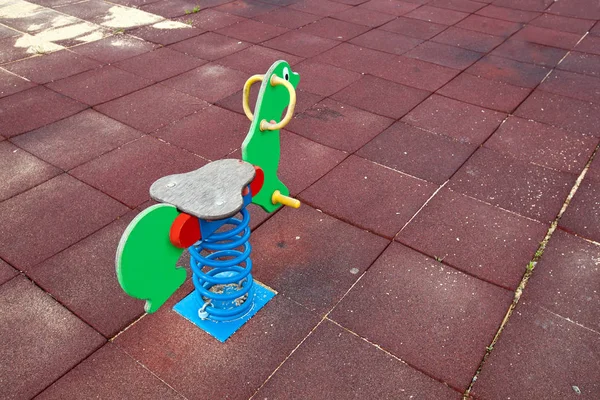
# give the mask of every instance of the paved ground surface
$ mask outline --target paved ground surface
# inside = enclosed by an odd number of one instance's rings
[[[0,381],[0,398],[166,398],[215,399],[357,398],[456,399],[466,393],[478,399],[599,399],[600,393],[600,160],[591,161],[600,139],[600,8],[597,0],[368,0],[234,0],[127,0],[74,2],[70,0],[0,0]],[[142,303],[122,294],[113,272],[116,243],[130,220],[149,204],[148,187],[159,176],[192,170],[221,157],[236,157],[249,125],[241,109],[241,86],[250,75],[263,72],[277,59],[286,59],[302,76],[296,117],[282,134],[282,178],[305,204],[298,210],[284,209],[270,216],[253,208],[255,276],[280,294],[227,342],[222,345],[173,312],[170,306],[193,289],[189,282],[155,315],[143,315]]]

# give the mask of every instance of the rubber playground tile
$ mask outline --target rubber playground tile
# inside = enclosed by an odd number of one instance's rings
[[[527,119],[531,119],[566,129],[594,136],[599,137],[600,133],[597,129],[600,124],[600,106],[587,102],[541,91],[536,90],[513,114]]]
[[[582,171],[595,147],[598,143],[598,139],[581,134],[565,131],[559,128],[514,116],[510,116],[483,146],[510,156],[524,162],[528,162],[561,171],[568,172],[578,175]]]
[[[370,266],[390,242],[389,241],[338,220],[304,204],[297,210],[283,209],[258,228],[252,235],[253,257],[253,271],[255,278],[278,291],[278,293],[295,301],[314,312],[323,315],[330,311],[357,280]]]
[[[349,42],[358,46],[362,46],[385,52],[401,55],[412,49],[424,41],[422,40],[401,35],[391,32],[378,29],[374,29],[353,39]]]
[[[592,29],[589,30],[590,35],[595,36],[599,36],[600,34],[600,24],[597,22]]]
[[[575,47],[575,50],[582,52],[591,54],[600,55],[600,37],[588,35]]]
[[[81,2],[76,2],[59,6],[58,10],[62,13],[81,19],[95,22],[99,22],[103,19],[102,17],[110,14],[109,10],[113,5],[100,0],[88,0]]]
[[[494,5],[513,9],[540,12],[546,10],[550,4],[552,4],[553,0],[494,0]]]
[[[214,31],[219,29],[245,20],[244,18],[230,14],[218,11],[209,7],[208,9],[202,9],[197,13],[185,15],[176,19],[181,22],[190,23],[194,27],[210,31]]]
[[[333,18],[373,28],[380,26],[394,19],[394,15],[392,15],[364,8],[355,7],[332,15]]]
[[[434,94],[418,106],[403,118],[403,122],[419,127],[431,132],[451,137],[462,143],[481,144],[491,135],[505,118],[505,114],[486,109]]]
[[[85,398],[101,397],[110,398],[118,398],[171,399],[181,399],[181,396],[128,355],[112,343],[108,343],[87,358],[36,397],[41,400],[62,399],[73,399],[79,396]]]
[[[540,90],[557,94],[597,104],[600,103],[600,78],[593,77],[565,71],[553,71],[553,72],[539,87]]]
[[[334,48],[321,54],[315,58],[316,61],[334,65],[341,68],[357,72],[372,74],[383,65],[389,65],[391,70],[397,63],[398,57],[391,54],[354,45],[347,43],[343,43]]]
[[[206,164],[205,160],[184,150],[160,141],[152,137],[145,136],[97,158],[72,170],[72,175],[93,186],[133,208],[138,206],[149,198],[149,189],[152,183],[162,177],[172,174],[192,171],[201,167]],[[118,181],[114,178],[118,176]]]
[[[597,333],[576,324],[559,315],[536,306],[536,303],[524,300],[529,296],[526,289],[524,299],[513,314],[500,339],[496,345],[471,392],[476,398],[489,399],[522,398],[538,398],[542,399],[559,398],[596,398],[600,392],[600,361],[598,357],[600,350],[600,342]]]
[[[557,65],[562,58],[567,54],[567,50],[537,44],[518,40],[509,39],[491,52],[491,55],[499,56],[527,63],[536,64],[552,68]]]
[[[567,231],[595,241],[600,243],[600,205],[597,198],[600,194],[600,181],[593,180],[586,177],[579,188],[559,222],[560,226]]]
[[[0,144],[0,201],[5,200],[34,186],[46,181],[62,172],[57,168],[39,159],[27,152],[15,146],[11,143],[3,140]]]
[[[469,68],[466,72],[476,76],[516,86],[531,88],[535,88],[546,76],[550,70],[545,67],[491,55],[487,55]]]
[[[512,35],[521,29],[522,24],[514,22],[505,21],[473,14],[456,24],[457,27],[489,34],[506,38]]]
[[[504,41],[501,37],[490,35],[483,33],[455,27],[450,27],[430,40],[433,42],[445,44],[478,52],[487,53]]]
[[[319,15],[326,17],[331,15],[345,10],[351,8],[351,6],[337,2],[326,0],[300,0],[288,6],[293,9]]]
[[[0,99],[0,131],[4,137],[9,138],[54,122],[67,117],[87,108],[86,105],[67,97],[41,86],[38,86]]]
[[[496,332],[512,299],[511,292],[464,274],[397,243],[393,243],[335,309],[331,315],[333,320],[416,368],[460,391],[466,389],[476,371],[488,345]]]
[[[530,25],[539,27],[582,35],[589,31],[596,22],[593,20],[578,19],[545,13],[530,22]]]
[[[147,12],[160,15],[166,18],[172,18],[182,16],[188,16],[195,7],[199,7],[203,9],[216,6],[227,2],[230,0],[164,0],[162,1],[153,1],[149,4],[141,7],[141,9]]]
[[[442,189],[397,236],[398,241],[424,253],[469,274],[513,291],[517,287],[529,262],[546,234],[548,226],[501,209],[447,189]]]
[[[207,33],[185,40],[169,46],[170,49],[176,50],[191,56],[210,61],[218,59],[242,50],[250,46],[251,44],[212,32]]]
[[[459,393],[415,370],[390,355],[333,323],[325,320],[257,393],[260,398],[286,398],[284,397],[361,399],[368,398],[414,398],[460,399]],[[334,382],[329,378],[336,375]]]
[[[304,33],[301,31],[290,31],[278,37],[265,42],[263,44],[268,47],[302,57],[312,57],[324,52],[334,47],[340,43],[334,40],[324,38]]]
[[[298,64],[293,67],[294,72],[300,73],[301,82],[299,86],[304,90],[323,96],[330,96],[348,86],[361,79],[362,75],[356,72],[350,71],[327,64],[322,63],[309,59]]]
[[[207,62],[167,48],[161,48],[114,64],[116,67],[142,77],[156,82],[164,80],[188,71],[206,63]]]
[[[152,25],[144,26],[127,32],[133,36],[141,38],[147,41],[165,46],[178,42],[203,34],[206,30],[193,27],[186,23],[179,24],[173,21],[165,21]]]
[[[572,49],[578,42],[581,39],[582,35],[543,28],[531,25],[529,25],[524,28],[514,35],[514,39],[526,41],[548,46],[556,47],[566,49]]]
[[[448,26],[411,18],[400,17],[382,26],[381,29],[419,39],[426,40],[430,39],[446,29]]]
[[[279,36],[288,31],[288,29],[248,19],[245,20],[220,29],[216,32],[223,35],[240,40],[242,40],[253,43],[259,43],[273,38]]]
[[[18,36],[22,33],[21,32],[17,30],[15,30],[7,26],[1,25],[0,28],[0,39],[1,39]]]
[[[265,2],[248,2],[244,0],[237,0],[232,2],[228,2],[220,6],[216,7],[216,10],[248,18],[253,18],[277,9],[280,7],[274,4],[269,4]]]
[[[493,4],[489,4],[489,5],[477,11],[476,14],[488,17],[509,21],[522,23],[526,23],[537,17],[541,15],[541,13],[532,11],[526,11],[518,9],[502,7]]]
[[[244,86],[245,82],[249,77],[247,73],[231,69],[214,63],[210,63],[170,79],[162,82],[161,84],[176,90],[196,97],[210,103],[214,103],[229,96]],[[256,71],[262,73],[267,71]]]
[[[416,88],[429,91],[435,91],[454,78],[454,77],[461,72],[455,69],[403,56],[398,56],[373,65],[371,71],[367,72],[377,76],[395,82]]]
[[[404,123],[398,122],[389,128],[359,150],[356,154],[375,162],[436,184],[442,184],[453,175],[475,150],[476,146],[460,142],[444,135],[436,135]]]
[[[96,107],[96,110],[143,132],[148,133],[201,109],[206,108],[209,104],[197,98],[159,84],[149,87]]]
[[[113,63],[151,51],[157,46],[152,43],[137,39],[127,35],[114,35],[103,39],[73,47],[69,49],[76,53],[99,61],[105,63]]]
[[[49,88],[74,99],[92,106],[115,99],[148,86],[152,83],[150,80],[146,79],[109,65],[54,82],[47,84]]]
[[[0,286],[6,282],[7,282],[17,275],[19,274],[19,272],[1,259],[0,260]]]
[[[391,124],[393,120],[364,111],[329,99],[325,99],[303,112],[296,115],[287,127],[288,130],[330,147],[350,152],[354,152],[380,133]]]
[[[313,185],[300,194],[300,198],[312,206],[317,208],[359,227],[391,239],[402,228],[436,190],[437,186],[376,164],[364,159],[355,156],[351,156],[344,161]]]
[[[383,79],[375,77],[369,75],[365,75],[360,79],[334,95],[331,98],[338,101],[381,115],[394,119],[400,118],[428,97],[430,92],[425,91],[402,85]]]
[[[0,68],[0,98],[6,97],[18,92],[32,88],[36,86],[36,84],[32,82],[14,74],[7,71],[7,70]]]
[[[218,64],[250,74],[264,74],[276,60],[285,60],[293,67],[299,62],[303,60],[303,58],[295,56],[265,47],[258,45],[254,45],[241,51],[225,57],[217,61]],[[303,78],[303,84],[305,83]]]
[[[406,17],[446,25],[454,25],[469,15],[468,13],[443,8],[433,7],[429,5],[425,5],[405,14]]]
[[[423,43],[405,54],[405,57],[415,58],[420,60],[425,61],[451,68],[459,69],[461,70],[465,69],[478,60],[483,54],[476,52],[430,41]]]
[[[418,4],[414,4],[407,2],[391,0],[371,0],[366,2],[359,5],[358,7],[376,11],[397,16],[403,15],[413,10],[419,6]]]
[[[256,20],[271,25],[288,29],[296,29],[321,19],[323,17],[300,11],[287,7],[282,7],[264,14],[262,14],[254,18]]]
[[[60,50],[64,47],[45,41],[37,41],[27,34],[21,34],[18,36],[13,36],[0,39],[0,64],[2,64],[27,58],[33,56],[28,51],[31,46],[20,47],[16,45],[23,42],[28,43],[35,42],[38,50],[47,52]]]
[[[567,4],[555,4],[553,1],[547,11],[550,13],[579,18],[585,18],[598,20],[600,17],[600,10],[597,3],[592,0],[581,0],[583,1],[571,2],[567,2]]]
[[[594,157],[594,159],[590,165],[590,167],[587,172],[586,177],[591,180],[600,182],[600,157]]]
[[[104,338],[24,277],[20,276],[0,286],[0,336],[4,344],[0,349],[0,355],[3,360],[12,360],[0,365],[0,378],[3,383],[3,396],[10,398],[31,398],[76,365],[104,343]]]
[[[326,17],[301,28],[301,32],[312,35],[328,39],[337,40],[347,40],[355,37],[365,32],[370,30],[370,28],[366,26]]]
[[[138,317],[144,313],[143,301],[128,296],[121,288],[116,279],[114,262],[116,250],[121,236],[136,212],[131,212],[97,232],[50,258],[28,271],[28,276],[63,305],[107,338],[111,338],[125,328]]]
[[[171,301],[156,313],[145,317],[115,339],[117,345],[178,392],[189,398],[248,398],[252,395],[319,321],[319,317],[282,295],[277,295],[224,344],[216,340],[211,336],[170,309],[174,301]],[[191,290],[190,285],[184,285],[172,300],[177,299]],[[200,370],[202,379],[198,379]]]
[[[167,142],[210,160],[215,160],[225,157],[241,146],[251,123],[245,116],[216,106],[210,106],[158,130],[152,134]]]
[[[439,7],[440,8],[453,10],[460,11],[467,13],[473,13],[482,8],[486,6],[481,3],[476,1],[466,0],[435,0],[430,3],[431,6]]]
[[[453,177],[450,182],[449,188],[458,192],[468,195],[527,217],[544,222],[549,222],[555,219],[576,180],[577,175],[548,169],[527,162],[519,161],[486,148],[480,148]]]
[[[600,55],[591,54],[572,51],[555,67],[558,69],[596,77],[600,77]]]

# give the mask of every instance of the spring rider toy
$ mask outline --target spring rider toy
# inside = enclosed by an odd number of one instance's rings
[[[292,118],[296,101],[295,89],[300,78],[285,61],[276,61],[264,75],[253,75],[243,87],[243,110],[252,122],[247,136],[242,145],[242,160],[225,159],[212,162],[197,170],[186,173],[166,176],[153,183],[150,188],[150,196],[160,203],[144,210],[130,223],[120,240],[116,256],[117,278],[123,290],[132,297],[145,300],[145,312],[156,312],[186,280],[186,269],[175,266],[186,247],[190,253],[192,278],[195,290],[174,306],[174,310],[222,342],[226,340],[273,297],[275,292],[254,280],[251,273],[252,269],[248,204],[252,201],[270,213],[284,205],[298,208],[301,202],[289,196],[289,191],[277,176],[280,154],[280,131]],[[262,81],[253,115],[249,105],[250,86]],[[275,122],[287,107],[287,113],[279,123]]]

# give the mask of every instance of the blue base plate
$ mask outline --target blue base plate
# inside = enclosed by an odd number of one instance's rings
[[[269,288],[254,279],[254,289],[253,306],[245,315],[232,321],[214,321],[209,319],[203,320],[199,318],[198,313],[200,306],[196,292],[192,292],[173,307],[176,312],[188,320],[214,337],[221,342],[224,342],[253,316],[276,295],[276,292]]]

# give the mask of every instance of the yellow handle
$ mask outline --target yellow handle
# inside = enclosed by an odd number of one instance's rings
[[[271,199],[273,204],[280,204],[294,208],[299,208],[301,204],[302,203],[298,200],[294,198],[281,194],[279,190],[275,190],[272,195],[272,199]]]
[[[252,111],[249,104],[249,99],[251,86],[255,83],[260,82],[264,79],[264,75],[254,75],[248,79],[245,83],[243,90],[243,109],[246,115],[251,122],[254,119]]]
[[[271,86],[282,85],[286,87],[289,93],[290,99],[286,114],[284,118],[278,123],[273,124],[264,120],[261,121],[260,126],[260,131],[269,130],[279,130],[286,126],[292,118],[294,110],[296,103],[296,93],[294,88],[292,84],[288,81],[277,76],[273,74],[270,81]]]

